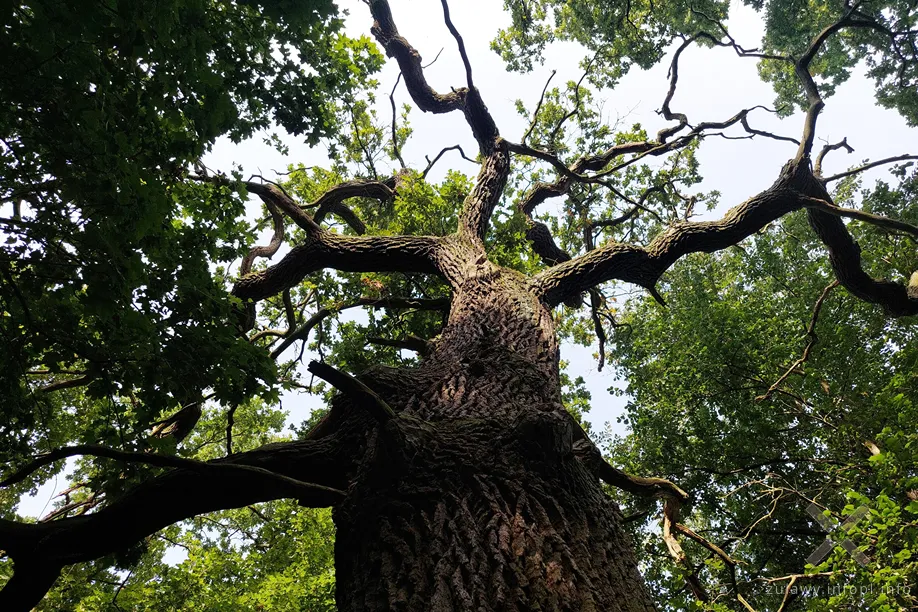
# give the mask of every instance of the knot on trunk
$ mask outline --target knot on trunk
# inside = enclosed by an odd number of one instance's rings
[[[524,455],[534,460],[544,462],[555,462],[572,453],[574,433],[571,421],[566,415],[555,411],[549,412],[527,412],[520,415],[514,424],[514,432],[517,443]]]

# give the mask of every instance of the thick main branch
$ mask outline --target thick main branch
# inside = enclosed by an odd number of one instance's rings
[[[854,295],[866,301],[881,305],[891,316],[903,316],[918,313],[918,300],[910,298],[904,285],[873,278],[862,269],[860,258],[860,249],[841,220],[840,215],[850,216],[887,227],[908,225],[866,214],[836,207],[820,182],[813,176],[808,162],[790,162],[774,186],[728,211],[719,221],[685,222],[673,224],[646,246],[614,242],[542,272],[531,279],[530,286],[550,307],[605,281],[620,280],[652,288],[663,272],[688,253],[718,251],[735,244],[791,211],[807,208],[810,222],[819,237],[828,248],[833,268],[840,283]]]
[[[54,581],[47,576],[56,573],[65,565],[91,560],[126,548],[150,534],[176,522],[204,513],[282,498],[297,498],[301,504],[316,507],[328,506],[340,501],[340,493],[328,488],[345,489],[354,458],[342,436],[336,434],[322,439],[270,445],[203,464],[176,469],[143,483],[106,507],[94,513],[40,524],[28,524],[0,520],[0,549],[14,560],[15,576],[0,594],[0,609],[12,612],[31,609],[41,598]],[[30,582],[39,585],[38,589],[25,589]],[[307,487],[302,483],[313,483],[322,487]]]
[[[241,299],[257,301],[278,293],[295,285],[309,274],[325,268],[355,272],[408,272],[435,273],[445,272],[441,269],[439,258],[440,239],[435,237],[415,236],[344,236],[320,230],[303,244],[295,247],[279,262],[263,271],[245,276],[238,281],[233,289],[233,294]]]

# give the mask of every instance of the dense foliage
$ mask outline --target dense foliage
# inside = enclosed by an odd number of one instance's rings
[[[799,610],[894,610],[915,608],[918,534],[918,437],[915,432],[918,359],[915,320],[893,321],[837,288],[828,291],[810,335],[814,305],[833,279],[822,259],[800,256],[816,247],[802,216],[792,216],[749,241],[714,256],[690,257],[680,264],[662,291],[670,306],[665,309],[648,300],[631,301],[613,340],[613,360],[628,384],[629,404],[624,418],[631,432],[610,445],[610,455],[629,471],[668,475],[696,493],[688,526],[723,547],[738,564],[733,573],[720,558],[700,546],[692,550],[697,569],[725,607],[736,587],[761,609],[778,609],[790,579],[770,583],[769,579],[803,573],[807,558],[821,543],[826,535],[805,510],[814,501],[829,509],[837,523],[863,505],[870,513],[848,533],[836,532],[836,541],[851,538],[870,559],[864,568],[840,546],[798,580]],[[656,585],[662,601],[678,609],[691,609],[691,597],[663,550],[656,519],[637,522],[636,533],[648,553],[647,579]],[[885,182],[861,193],[845,185],[866,211],[897,211],[900,218],[918,219],[915,197],[918,175],[899,173],[901,189],[893,192]],[[909,273],[914,250],[870,226],[855,228],[862,248],[881,255],[877,267],[886,276]],[[811,341],[815,342],[808,360],[782,379]],[[640,500],[626,511],[637,514],[648,506]]]

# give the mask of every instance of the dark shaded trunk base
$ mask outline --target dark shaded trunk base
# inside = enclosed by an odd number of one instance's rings
[[[509,423],[505,420],[469,419],[427,424],[414,419],[397,419],[371,439],[365,466],[346,501],[336,509],[338,605],[341,611],[388,610],[448,611],[455,610],[565,610],[615,612],[645,612],[653,608],[643,586],[617,507],[602,491],[596,479],[572,454],[573,424],[565,413],[531,411]]]

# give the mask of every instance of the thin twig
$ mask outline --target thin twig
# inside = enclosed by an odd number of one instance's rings
[[[792,373],[796,372],[797,368],[809,359],[812,349],[818,341],[818,337],[815,332],[815,329],[821,309],[825,300],[831,291],[840,284],[837,279],[825,287],[814,306],[811,319],[806,332],[806,335],[809,339],[802,356],[794,362],[788,370],[762,395],[755,398],[755,401],[761,401],[766,399],[771,396]]]
[[[552,70],[544,86],[539,100],[533,114],[532,120],[526,132],[521,139],[521,144],[526,144],[526,142],[536,125],[539,112],[543,104],[546,92],[549,85],[556,73],[556,70]]]
[[[393,153],[399,163],[401,168],[405,170],[406,166],[401,154],[398,141],[397,132],[397,111],[394,98],[394,94],[401,80],[402,76],[401,72],[399,72],[396,82],[391,91],[389,97],[392,113],[391,129]]]

